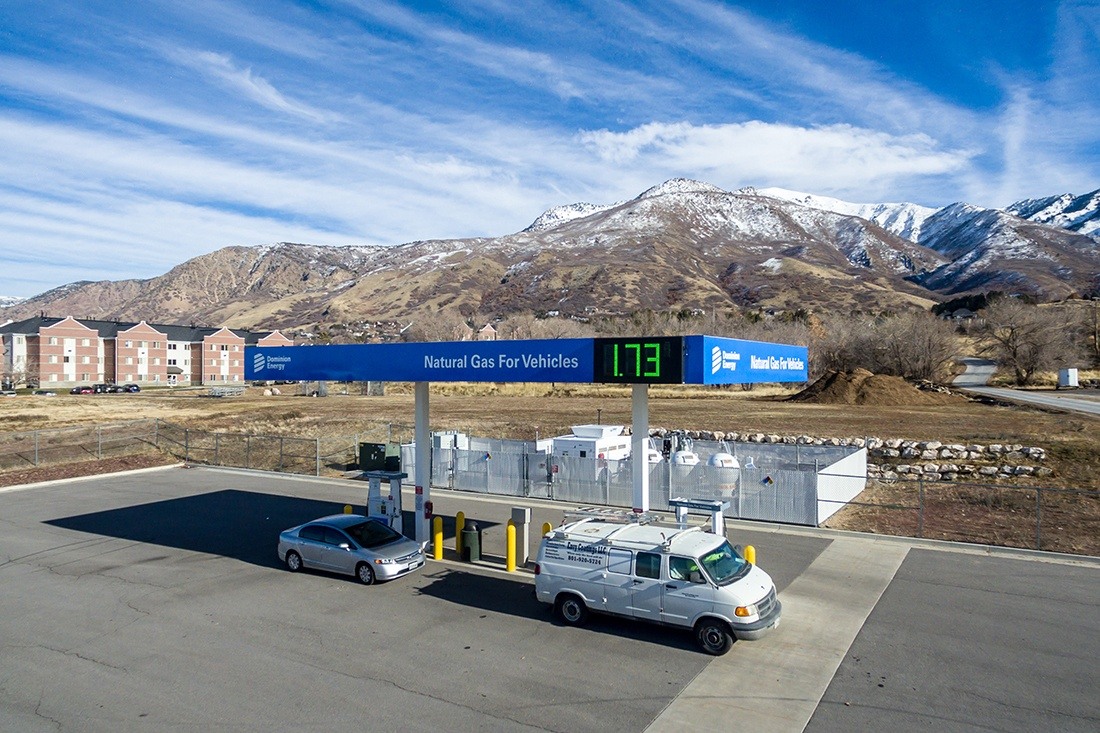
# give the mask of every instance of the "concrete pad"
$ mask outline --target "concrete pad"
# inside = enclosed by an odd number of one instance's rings
[[[803,731],[853,641],[905,558],[910,548],[892,543],[861,539],[835,541],[779,596],[784,606],[781,626],[760,642],[737,642],[728,654],[711,662],[646,730],[652,733],[726,730],[734,720],[738,729],[776,731]]]

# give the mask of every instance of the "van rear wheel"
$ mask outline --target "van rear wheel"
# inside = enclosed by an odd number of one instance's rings
[[[577,596],[572,594],[565,594],[558,597],[555,604],[555,611],[559,618],[565,623],[572,626],[579,626],[584,624],[587,620],[589,612],[583,600]]]
[[[696,624],[695,633],[697,642],[703,651],[714,656],[720,656],[729,651],[734,641],[732,633],[727,624],[719,619],[703,619]]]

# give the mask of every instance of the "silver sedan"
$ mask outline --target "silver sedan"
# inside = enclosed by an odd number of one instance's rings
[[[419,544],[407,538],[377,519],[355,514],[338,514],[321,518],[281,532],[278,545],[278,555],[289,571],[296,572],[304,567],[353,575],[368,586],[378,580],[389,580],[410,573],[424,565],[425,558]]]

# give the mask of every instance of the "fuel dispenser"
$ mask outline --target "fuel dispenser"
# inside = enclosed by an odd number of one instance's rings
[[[723,511],[730,508],[730,501],[719,500],[692,499],[678,497],[668,500],[669,507],[674,510],[678,526],[682,529],[687,528],[688,512],[693,511],[711,514],[711,532],[721,536],[725,535],[725,528]]]
[[[408,476],[406,472],[373,470],[364,472],[368,482],[368,493],[367,510],[368,516],[383,517],[392,528],[403,535],[401,481]]]

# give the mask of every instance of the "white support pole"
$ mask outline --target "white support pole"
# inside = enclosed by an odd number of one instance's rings
[[[632,389],[632,442],[633,508],[635,512],[648,512],[650,508],[649,495],[649,467],[647,454],[649,422],[648,399],[648,384],[633,384]]]
[[[416,382],[414,387],[415,393],[415,426],[414,430],[415,448],[415,470],[414,474],[415,492],[414,516],[415,540],[422,545],[430,541],[429,523],[426,517],[424,504],[430,500],[431,440],[429,418],[429,382]]]

